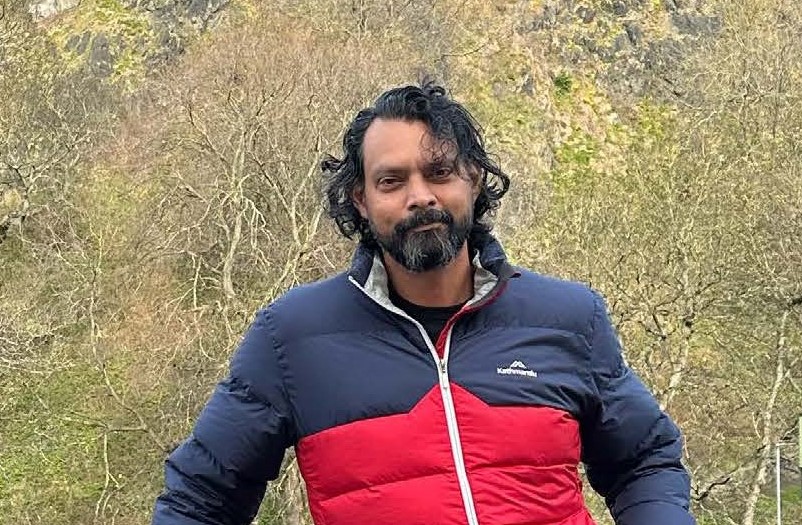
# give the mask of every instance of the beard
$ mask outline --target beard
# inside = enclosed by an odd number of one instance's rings
[[[380,247],[410,272],[419,273],[442,267],[454,260],[466,241],[472,228],[472,215],[470,211],[465,216],[455,220],[454,216],[447,211],[430,208],[418,212],[396,225],[391,234],[382,236],[371,221],[370,228]],[[432,224],[445,226],[419,231],[411,231],[416,228]]]

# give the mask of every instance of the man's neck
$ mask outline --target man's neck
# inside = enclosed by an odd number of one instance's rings
[[[410,272],[389,255],[385,253],[383,258],[388,275],[396,292],[403,298],[412,303],[420,306],[439,307],[450,306],[464,303],[473,296],[473,269],[470,261],[466,243],[454,259],[447,266],[419,273]]]

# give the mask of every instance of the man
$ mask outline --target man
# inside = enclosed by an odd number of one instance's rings
[[[591,486],[605,497],[617,525],[687,525],[696,523],[688,512],[689,478],[681,463],[681,434],[624,362],[602,298],[585,286],[510,267],[485,218],[507,191],[510,179],[487,157],[478,126],[467,111],[434,84],[391,89],[355,117],[343,139],[344,158],[323,161],[328,209],[344,235],[361,238],[349,270],[330,279],[295,288],[258,314],[232,361],[229,377],[220,383],[189,437],[166,461],[166,490],[157,500],[154,525],[245,524],[253,520],[268,481],[277,478],[285,449],[294,445],[315,523],[329,525],[352,524],[587,525],[594,524],[584,505],[577,465],[584,461]]]

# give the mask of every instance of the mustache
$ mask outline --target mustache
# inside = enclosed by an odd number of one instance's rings
[[[430,208],[415,213],[394,227],[394,234],[398,236],[403,236],[411,230],[415,228],[432,224],[441,223],[451,227],[454,221],[453,216],[447,211]]]

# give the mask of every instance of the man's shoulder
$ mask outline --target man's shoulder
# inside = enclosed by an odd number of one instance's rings
[[[337,331],[347,319],[358,320],[358,290],[349,282],[347,273],[340,273],[331,277],[296,286],[277,298],[262,310],[263,314],[270,317],[275,328],[293,336]]]
[[[517,279],[513,279],[509,288],[510,295],[524,314],[532,322],[584,334],[589,332],[594,315],[598,294],[587,283],[544,274],[520,267],[516,269],[520,275]]]
[[[349,282],[347,273],[339,273],[330,277],[307,283],[297,285],[272,301],[267,309],[272,311],[295,316],[314,315],[321,311],[342,309],[353,302],[353,285]]]

